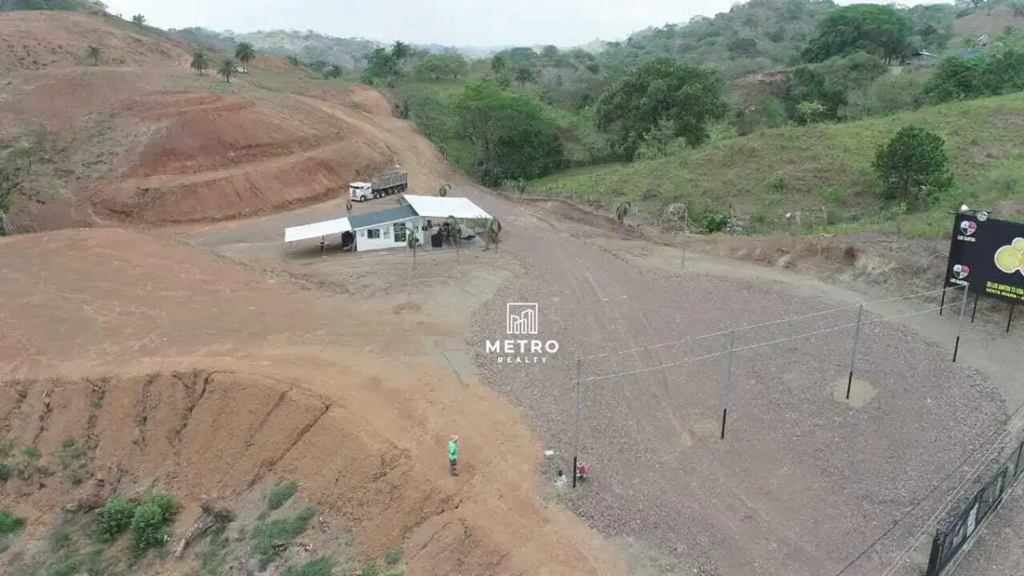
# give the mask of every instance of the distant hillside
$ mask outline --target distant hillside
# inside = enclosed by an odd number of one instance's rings
[[[309,31],[305,32],[278,30],[238,33],[231,31],[218,32],[198,27],[169,31],[184,40],[199,45],[203,45],[222,51],[230,51],[237,42],[250,42],[258,52],[283,56],[294,56],[306,62],[323,61],[349,68],[365,64],[367,55],[376,48],[385,45],[380,42],[356,38],[340,38]]]
[[[99,13],[106,12],[106,5],[98,0],[0,0],[0,12],[17,11],[63,11],[94,12]]]

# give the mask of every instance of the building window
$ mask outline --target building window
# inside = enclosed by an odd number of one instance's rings
[[[407,229],[405,222],[400,222],[393,225],[394,229],[394,242],[398,243],[406,241]]]
[[[366,234],[368,239],[379,239],[380,237],[380,229],[367,229]]]

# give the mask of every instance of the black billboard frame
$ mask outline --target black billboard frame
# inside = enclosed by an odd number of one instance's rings
[[[950,242],[950,247],[947,258],[947,271],[943,283],[943,289],[940,300],[939,315],[941,316],[945,307],[945,302],[947,289],[959,285],[965,286],[969,292],[971,284],[967,282],[960,284],[956,283],[950,284],[950,278],[952,269],[955,264],[956,256],[961,254],[963,250],[958,250],[959,230],[959,222],[963,216],[971,217],[981,222],[987,221],[991,216],[991,211],[973,210],[960,210],[962,211],[948,212],[954,216]],[[1009,308],[1005,330],[1005,333],[1009,333],[1012,324],[1016,303],[1011,301],[1007,301]],[[975,297],[972,311],[971,322],[973,324],[975,319],[978,303],[981,293],[974,290]],[[986,296],[995,300],[1001,300],[993,296]]]

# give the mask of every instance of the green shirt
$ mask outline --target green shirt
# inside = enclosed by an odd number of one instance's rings
[[[457,459],[458,450],[456,441],[449,441],[448,449],[449,459],[453,460]]]

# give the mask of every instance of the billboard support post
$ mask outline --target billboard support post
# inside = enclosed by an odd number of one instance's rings
[[[946,295],[948,289],[949,288],[944,286],[944,288],[942,291],[940,300],[939,315],[941,316],[942,315],[945,303]]]
[[[1010,310],[1009,311],[1007,323],[1006,328],[1006,333],[1009,333],[1015,307],[1015,304],[1011,304]]]
[[[733,363],[735,347],[735,329],[728,334],[727,370],[725,382],[723,388],[723,408],[722,415],[720,439],[724,440],[725,436],[728,406],[729,406],[729,393],[732,381],[733,373]]]
[[[577,486],[577,471],[579,448],[580,427],[581,379],[581,359],[577,357],[576,366],[576,378],[574,384],[574,443],[572,481],[573,489]]]
[[[862,318],[865,304],[861,303],[858,308],[857,320],[853,339],[852,343],[851,360],[846,393],[846,400],[850,399],[857,349],[861,328]]]
[[[976,293],[975,295],[972,313],[971,319],[971,323],[973,324],[975,320],[976,313],[978,305],[979,298],[979,294]]]
[[[957,333],[956,337],[952,362],[955,363],[957,358],[958,351],[961,335],[962,323],[966,306],[967,297],[969,290],[969,286],[965,285],[963,288],[964,291],[961,303],[960,311],[957,328]]]

